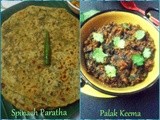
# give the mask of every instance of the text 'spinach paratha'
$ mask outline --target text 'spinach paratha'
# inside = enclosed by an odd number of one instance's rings
[[[32,6],[30,6],[12,15],[8,20],[6,20],[2,25],[2,82],[3,86],[7,85],[7,88],[23,96],[28,98],[34,102],[44,105],[48,107],[56,107],[65,106],[69,104],[74,102],[79,99],[79,70],[78,57],[79,55],[78,50],[79,42],[78,44],[79,32],[79,21],[74,17],[68,13],[65,9],[59,8],[55,8]],[[45,34],[44,30],[48,30],[51,43],[51,65],[47,67],[44,63],[44,44]],[[2,95],[7,98],[6,94]]]

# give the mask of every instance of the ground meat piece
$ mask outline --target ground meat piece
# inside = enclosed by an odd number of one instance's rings
[[[86,52],[90,52],[91,51],[99,45],[99,42],[95,41],[94,41],[90,43],[85,47],[84,47],[83,51]]]
[[[148,72],[152,70],[154,63],[155,62],[151,60],[147,60],[144,66],[145,66],[145,70],[148,71]]]

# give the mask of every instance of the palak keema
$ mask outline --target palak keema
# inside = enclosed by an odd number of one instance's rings
[[[50,107],[53,108],[58,107],[65,106],[74,102],[79,99],[79,81],[78,46],[79,30],[78,32],[79,25],[79,21],[74,17],[68,13],[65,9],[61,8],[53,8],[37,6],[30,6],[14,14],[7,20],[2,24],[2,93],[5,99],[9,101],[15,106],[20,109],[27,110],[33,110],[33,108],[37,109]],[[44,30],[47,30],[49,33],[50,44],[51,50],[51,63],[49,66],[44,64],[44,44],[45,34]]]

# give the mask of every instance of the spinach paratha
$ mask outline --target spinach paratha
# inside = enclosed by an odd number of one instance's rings
[[[65,9],[61,8],[53,8],[37,6],[30,6],[14,14],[7,20],[2,24],[2,83],[7,85],[7,88],[13,91],[19,95],[29,98],[30,100],[40,104],[43,104],[48,107],[58,107],[65,106],[74,102],[79,99],[79,63],[78,59],[79,55],[79,48],[78,50],[79,42],[79,22],[77,18],[68,13]],[[51,64],[48,66],[44,64],[44,44],[45,34],[44,30],[48,30],[51,46]],[[3,94],[4,98],[7,98],[6,94]]]

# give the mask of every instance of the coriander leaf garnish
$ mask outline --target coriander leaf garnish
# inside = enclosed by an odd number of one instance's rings
[[[115,47],[120,48],[124,48],[125,46],[125,42],[122,38],[121,40],[120,37],[114,37],[113,39],[113,43]]]
[[[99,42],[102,43],[104,41],[103,34],[99,33],[93,32],[93,38],[94,40]]]
[[[140,54],[136,54],[132,55],[132,58],[131,58],[134,64],[138,66],[142,66],[143,65],[145,60],[143,56]]]
[[[126,23],[124,23],[122,24],[123,28],[128,29],[130,29],[129,25]]]
[[[92,57],[95,61],[99,63],[103,63],[104,62],[104,58],[108,56],[108,55],[103,52],[102,48],[96,48],[93,52]]]
[[[143,30],[138,30],[135,32],[135,36],[137,40],[139,40],[143,39],[145,35],[145,31]]]
[[[116,66],[110,65],[106,65],[105,68],[106,73],[108,77],[116,77],[116,71],[117,71],[115,67]]]
[[[149,58],[151,56],[151,52],[150,48],[145,48],[143,52],[144,59],[145,58]]]

